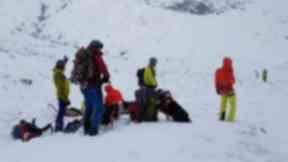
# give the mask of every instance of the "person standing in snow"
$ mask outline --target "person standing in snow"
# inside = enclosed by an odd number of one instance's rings
[[[156,71],[157,59],[153,57],[151,58],[150,58],[148,66],[143,69],[143,72],[139,72],[142,70],[138,70],[137,75],[138,76],[140,81],[139,83],[140,89],[135,92],[135,95],[138,103],[140,107],[140,110],[139,115],[140,121],[158,121],[158,111],[156,108],[156,91],[155,91],[158,85],[156,77]],[[144,74],[139,74],[139,73],[143,73]],[[143,79],[140,78],[143,77]],[[139,76],[142,75],[144,76]]]
[[[110,75],[108,71],[107,67],[103,59],[103,52],[102,54],[103,43],[98,40],[95,40],[91,41],[87,48],[88,52],[92,54],[91,61],[93,62],[93,66],[89,67],[89,74],[88,79],[80,83],[81,90],[84,97],[85,106],[84,121],[84,133],[87,135],[94,136],[98,134],[98,132],[99,126],[102,120],[102,116],[105,110],[103,102],[102,85],[103,83],[108,82],[109,82]]]
[[[61,131],[63,130],[64,120],[64,116],[68,105],[70,105],[69,94],[70,88],[69,81],[66,77],[64,73],[66,64],[68,60],[67,56],[62,59],[57,61],[55,66],[53,70],[53,76],[54,84],[56,88],[58,102],[59,108],[57,115],[55,127],[55,131]]]
[[[262,74],[262,80],[264,83],[268,81],[268,70],[267,69],[263,69]]]
[[[155,57],[151,57],[153,58],[150,58],[148,66],[145,68],[144,73],[144,84],[146,88],[149,88],[154,90],[156,89],[158,84],[156,78],[156,68],[155,70],[157,63],[157,59]]]
[[[236,111],[236,95],[234,89],[235,80],[233,68],[232,63],[232,59],[228,57],[225,57],[223,60],[223,65],[222,67],[217,69],[215,75],[215,83],[217,94],[221,96],[220,115],[220,120],[223,121],[226,119],[227,109],[227,103],[229,103],[231,107],[229,112],[227,120],[233,122],[231,121],[235,121]]]

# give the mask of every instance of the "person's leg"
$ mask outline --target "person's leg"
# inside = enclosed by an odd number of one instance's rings
[[[50,129],[51,129],[52,125],[51,127],[51,124],[47,124],[45,127],[41,128],[40,127],[41,134],[45,132]]]
[[[51,124],[47,124],[45,127],[41,128],[40,128],[34,124],[28,124],[27,127],[27,132],[23,139],[24,141],[28,141],[33,138],[41,136],[42,134],[43,133],[52,127]]]
[[[229,96],[229,102],[231,107],[230,110],[228,117],[228,121],[235,121],[236,111],[237,111],[236,104],[237,104],[236,101],[236,95],[235,94],[231,96]]]
[[[91,99],[93,99],[92,107],[93,107],[91,119],[91,124],[90,135],[97,135],[98,133],[99,124],[100,124],[102,120],[102,116],[104,112],[105,108],[103,104],[103,100],[102,91],[100,87],[96,87],[98,88],[93,89],[93,92],[91,92]]]
[[[157,96],[154,88],[153,91],[153,102],[154,112],[153,117],[154,121],[158,121],[159,108],[157,106]]]
[[[55,129],[56,133],[58,131],[62,131],[63,129],[64,121],[64,117],[66,109],[66,105],[65,102],[59,99],[58,101],[59,103],[59,108],[58,113],[56,119],[56,124]]]
[[[148,121],[157,121],[158,119],[158,114],[156,110],[156,99],[155,90],[152,88],[146,88],[146,93],[147,103],[146,116],[148,117]]]
[[[92,110],[93,108],[91,102],[92,102],[89,96],[90,96],[90,91],[87,87],[86,89],[82,90],[82,93],[84,97],[85,110],[83,114],[83,122],[84,134],[89,134],[89,130],[91,125],[91,121],[90,118],[91,120]]]
[[[112,107],[108,106],[110,107],[106,106],[105,105],[105,110],[102,117],[102,122],[101,123],[106,126],[111,122]]]
[[[145,116],[146,109],[145,92],[145,88],[141,88],[135,92],[136,98],[137,103],[139,107],[138,119],[139,121],[140,122],[144,120],[145,120],[146,117]]]
[[[131,103],[128,107],[128,112],[130,116],[131,121],[135,122],[139,122],[141,121],[139,115],[140,117],[139,113],[140,115],[140,107],[138,102],[133,102],[135,103]]]
[[[36,134],[34,135],[41,134],[41,132],[42,132],[40,128],[39,128],[35,125],[31,124],[27,124],[27,128],[26,126],[28,132],[31,134]]]
[[[119,114],[120,106],[122,105],[118,104],[114,104],[112,110],[112,119],[114,120],[118,120],[120,115]]]
[[[156,106],[156,101],[155,96],[151,96],[150,103],[152,111],[152,121],[158,121],[158,110]]]
[[[227,103],[228,97],[223,95],[221,97],[220,114],[220,120],[224,121],[225,120],[226,112]]]

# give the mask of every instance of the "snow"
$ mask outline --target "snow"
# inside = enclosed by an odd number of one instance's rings
[[[287,48],[288,24],[287,2],[283,0],[274,1],[270,0],[263,1],[259,0],[244,1],[244,10],[230,9],[220,14],[213,14],[202,16],[165,9],[165,5],[169,5],[180,0],[124,0],[120,1],[108,0],[51,0],[47,1],[33,0],[1,0],[0,7],[1,29],[0,34],[0,97],[0,162],[68,161],[72,162],[89,160],[100,161],[179,162],[183,161],[214,162],[286,162],[288,158],[288,136],[285,126],[287,122],[286,111],[288,88],[288,79],[286,75],[288,66]],[[127,100],[133,100],[137,82],[135,77],[136,69],[146,65],[149,57],[156,56],[159,60],[159,66],[157,66],[158,78],[161,87],[171,90],[173,95],[189,113],[193,121],[192,124],[179,124],[165,121],[163,115],[159,123],[145,123],[137,124],[129,123],[125,117],[120,120],[112,130],[103,130],[98,137],[85,137],[81,131],[73,135],[55,134],[46,134],[42,137],[26,143],[11,140],[9,133],[12,126],[22,118],[29,119],[36,117],[40,126],[53,121],[55,113],[46,104],[51,103],[56,105],[54,86],[52,82],[52,69],[56,60],[66,55],[70,58],[66,75],[70,74],[73,55],[77,47],[87,45],[91,39],[101,39],[105,45],[105,59],[112,74],[112,83],[122,91]],[[214,90],[213,78],[214,70],[221,65],[223,56],[233,57],[237,82],[236,89],[238,102],[237,122],[231,123],[218,121],[219,99]],[[83,99],[77,87],[73,85],[71,95],[72,104],[78,107]],[[264,68],[268,68],[268,84],[256,78],[256,71],[261,72]],[[210,1],[217,8],[226,8],[225,0]],[[32,79],[33,85],[27,85],[20,81],[24,79]],[[38,19],[40,15],[46,17],[42,22]],[[44,13],[41,9],[43,5],[48,7]]]

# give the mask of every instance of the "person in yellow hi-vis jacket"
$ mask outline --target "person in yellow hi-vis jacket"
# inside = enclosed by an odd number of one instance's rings
[[[144,85],[147,87],[154,89],[157,87],[156,72],[155,68],[157,64],[157,59],[153,57],[154,58],[150,58],[149,63],[149,65],[145,68],[144,73]]]
[[[221,96],[221,103],[220,108],[221,106],[220,113],[220,117],[219,119],[223,121],[226,119],[227,105],[229,103],[231,107],[230,106],[230,111],[229,111],[227,120],[233,122],[231,121],[235,121],[236,111],[236,95],[233,87],[235,83],[235,79],[234,74],[232,63],[232,59],[228,57],[225,57],[223,60],[223,66],[220,68],[216,70],[215,77],[215,83],[217,94]]]
[[[156,108],[156,102],[155,89],[157,88],[158,84],[156,78],[156,72],[155,68],[157,64],[157,59],[153,57],[151,58],[150,58],[148,66],[144,69],[144,74],[143,79],[144,83],[143,87],[145,94],[145,98],[144,115],[143,120],[146,121],[158,121],[158,111]]]
[[[70,88],[69,81],[66,77],[64,73],[65,67],[68,60],[67,56],[66,58],[65,56],[64,59],[58,60],[54,69],[53,70],[53,77],[54,83],[56,90],[59,107],[58,113],[57,114],[55,127],[55,131],[63,131],[64,123],[64,118],[66,111],[68,105],[70,105],[69,94]]]

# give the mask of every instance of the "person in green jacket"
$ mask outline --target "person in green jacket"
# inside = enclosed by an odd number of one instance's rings
[[[55,131],[63,131],[64,122],[64,118],[66,110],[68,105],[70,105],[69,94],[70,88],[69,81],[65,75],[64,73],[66,64],[68,60],[67,56],[62,59],[57,61],[55,66],[53,70],[53,78],[57,96],[59,109],[57,114],[55,127]]]
[[[150,58],[148,66],[145,68],[144,73],[144,81],[145,97],[146,95],[144,110],[145,115],[144,120],[147,121],[158,121],[158,111],[156,107],[156,102],[155,89],[156,89],[158,85],[156,77],[156,70],[155,70],[157,63],[157,59],[153,57],[151,58]]]

